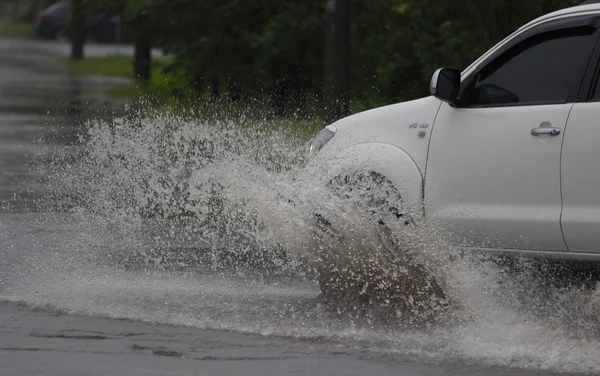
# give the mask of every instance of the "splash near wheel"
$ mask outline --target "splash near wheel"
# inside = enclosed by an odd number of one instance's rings
[[[333,205],[316,214],[318,251],[316,269],[323,303],[353,317],[368,317],[408,325],[434,321],[440,318],[449,305],[447,294],[428,261],[418,250],[418,229],[410,215],[402,210],[402,196],[390,181],[380,174],[369,172],[340,176],[330,181]]]

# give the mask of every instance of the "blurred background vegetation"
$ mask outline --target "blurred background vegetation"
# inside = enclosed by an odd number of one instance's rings
[[[323,112],[324,69],[327,5],[343,2],[349,6],[348,94],[351,112],[411,99],[428,94],[428,82],[434,70],[441,66],[463,68],[517,27],[544,13],[579,4],[580,0],[278,0],[71,0],[73,6],[88,12],[100,12],[119,17],[132,32],[136,50],[134,61],[114,60],[103,65],[120,74],[135,76],[142,87],[158,88],[162,96],[167,99],[208,100],[251,107],[259,106],[274,117],[321,117]],[[38,10],[49,5],[52,1],[15,0],[19,5],[21,20],[32,20]],[[151,47],[161,48],[169,58],[161,58],[157,64],[151,62]],[[118,68],[119,64],[130,64],[131,68]]]

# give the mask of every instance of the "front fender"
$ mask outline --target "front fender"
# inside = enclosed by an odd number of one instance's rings
[[[421,212],[422,207],[423,177],[416,164],[406,152],[395,146],[382,143],[362,143],[340,148],[327,146],[310,161],[311,168],[318,172],[314,175],[318,184],[323,186],[333,178],[340,175],[360,171],[367,171],[379,173],[389,179],[401,193],[404,203],[408,209]]]

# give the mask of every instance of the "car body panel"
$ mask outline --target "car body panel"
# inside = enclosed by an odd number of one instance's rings
[[[60,1],[46,8],[39,13],[33,27],[34,33],[40,37],[50,38],[53,39],[62,31],[67,27],[69,20],[69,9],[68,11],[69,1]]]
[[[348,175],[358,171],[375,172],[388,178],[394,186],[400,188],[406,212],[410,214],[422,215],[422,209],[420,205],[422,197],[422,176],[416,164],[406,152],[395,146],[383,143],[361,143],[338,149],[335,145],[320,153],[317,159],[311,161],[317,169],[308,168],[308,171],[319,171],[311,176],[311,180],[319,186],[324,186],[332,179],[338,176]]]
[[[121,23],[117,17],[109,17],[103,14],[97,13],[86,15],[84,22],[86,37],[94,40],[98,42],[111,43],[117,42],[122,43],[130,43],[132,39],[129,28]],[[60,1],[41,11],[38,16],[33,26],[33,30],[36,35],[41,38],[54,39],[61,35],[66,35],[66,30],[70,21],[69,1]]]
[[[570,251],[575,252],[583,252],[600,253],[600,149],[599,145],[600,137],[600,102],[578,103],[573,107],[566,129],[561,160],[563,209],[561,221],[564,236]]]
[[[429,219],[438,225],[460,235],[457,241],[468,247],[522,249],[536,249],[550,251],[566,251],[559,222],[561,209],[560,162],[562,136],[532,136],[531,129],[544,126],[564,129],[572,104],[491,108],[454,108],[444,102],[439,111],[431,141],[425,181],[425,211]]]
[[[437,110],[442,102],[432,96],[421,99],[383,107],[375,110],[367,111],[345,118],[333,124],[336,134],[316,156],[318,167],[322,172],[320,180],[326,181],[338,175],[355,170],[368,170],[382,174],[403,190],[403,195],[410,210],[421,210],[423,178],[427,156],[429,139]]]
[[[420,99],[386,106],[352,115],[333,124],[337,130],[336,136],[326,145],[326,149],[334,148],[342,149],[352,145],[367,143],[376,143],[392,145],[402,150],[408,154],[422,173],[425,169],[429,140],[437,111],[442,102],[432,96]]]

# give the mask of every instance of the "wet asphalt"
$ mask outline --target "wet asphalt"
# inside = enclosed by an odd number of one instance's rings
[[[23,303],[0,301],[0,375],[94,375],[385,375],[482,375],[497,376],[554,375],[543,371],[481,366],[457,363],[421,364],[402,356],[323,339],[300,339],[244,334],[229,331],[205,330],[187,326],[176,326],[90,316],[70,315],[59,307],[35,308]],[[26,253],[27,249],[8,248],[6,239],[22,236],[27,232],[18,230],[27,226],[27,217],[22,213],[23,198],[17,194],[24,184],[29,184],[32,171],[25,167],[32,155],[38,154],[46,148],[66,148],[82,121],[112,106],[111,102],[98,94],[104,86],[123,81],[98,77],[86,77],[68,73],[60,61],[68,54],[68,44],[12,39],[0,39],[0,201],[2,205],[0,217],[0,255],[5,265],[0,268],[0,290],[22,266],[11,254]],[[115,46],[91,46],[86,51],[90,56],[117,52]],[[124,46],[119,52],[131,53]],[[38,191],[43,193],[43,185],[39,185]],[[6,225],[16,222],[15,228]]]
[[[0,364],[2,375],[59,375],[63,376],[100,375],[262,375],[350,375],[457,376],[491,376],[552,375],[542,372],[455,365],[430,365],[416,364],[396,356],[313,340],[306,341],[164,325],[153,325],[148,323],[80,316],[68,316],[61,313],[28,308],[19,304],[5,303],[0,306]]]

